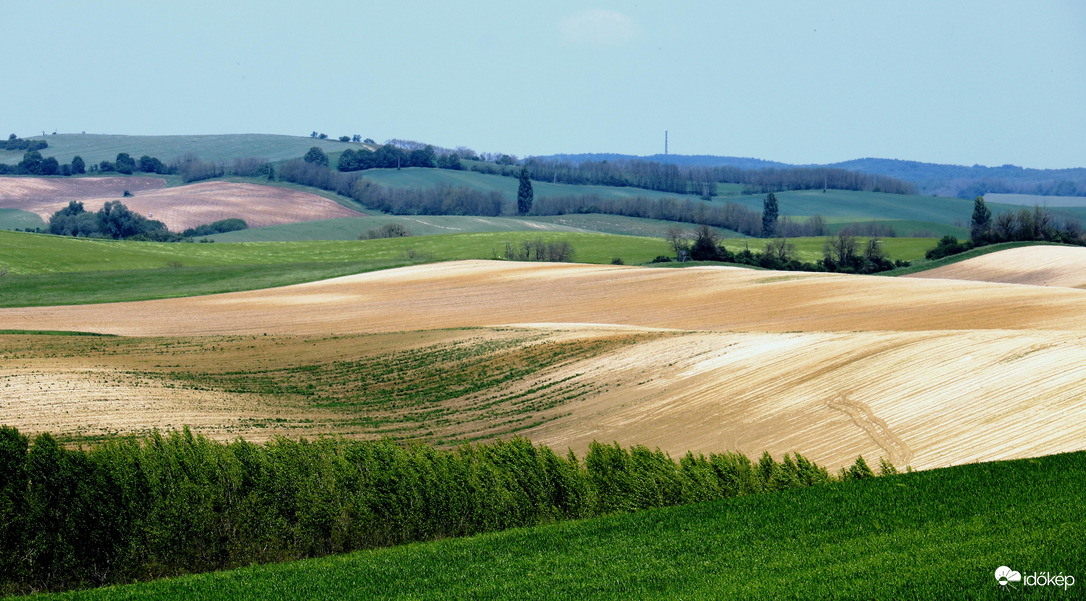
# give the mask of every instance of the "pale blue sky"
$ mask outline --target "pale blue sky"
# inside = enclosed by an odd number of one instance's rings
[[[0,130],[26,136],[45,131],[134,134],[269,133],[306,135],[315,129],[333,136],[359,134],[379,140],[402,138],[524,156],[556,153],[609,152],[644,155],[663,151],[664,129],[669,130],[671,153],[734,155],[797,163],[824,163],[871,156],[932,162],[1057,168],[1086,166],[1086,1],[925,1],[573,2],[322,2],[69,2],[0,0],[4,36],[4,88],[0,93]]]

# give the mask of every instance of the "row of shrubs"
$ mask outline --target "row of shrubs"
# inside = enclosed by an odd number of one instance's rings
[[[185,430],[115,438],[87,449],[68,450],[46,433],[31,440],[13,428],[0,425],[0,594],[57,591],[315,556],[601,515],[874,476],[862,458],[835,476],[796,453],[775,461],[767,452],[758,462],[736,453],[685,456],[678,462],[659,450],[593,443],[583,460],[519,438],[444,450],[421,444],[402,446],[390,441],[356,441],[333,438],[300,441],[278,438],[261,445],[241,440],[220,444]],[[893,473],[893,467],[883,463],[882,472]]]

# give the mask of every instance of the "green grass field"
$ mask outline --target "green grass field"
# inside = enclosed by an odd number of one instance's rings
[[[43,228],[47,225],[37,214],[16,209],[0,209],[0,230],[9,230],[29,228]]]
[[[81,239],[0,231],[0,263],[10,271],[0,282],[0,306],[31,306],[143,300],[265,288],[424,262],[469,259],[493,259],[504,254],[506,242],[516,245],[526,240],[567,241],[574,247],[576,262],[609,263],[617,256],[629,264],[646,263],[670,250],[663,239],[588,233],[523,231],[445,235],[359,241],[332,241],[228,244],[158,243]]]
[[[402,224],[415,235],[429,235],[459,233],[477,233],[507,231],[561,231],[586,233],[591,232],[632,236],[663,238],[669,229],[675,227],[691,229],[694,225],[666,221],[600,214],[573,214],[571,215],[520,218],[516,217],[433,216],[402,216],[390,215],[324,220],[255,228],[211,236],[209,238],[217,242],[306,241],[317,240],[355,240],[369,230],[390,223]],[[717,228],[718,235],[725,238],[743,237],[738,233]]]
[[[607,517],[370,551],[299,562],[259,566],[155,582],[38,597],[44,599],[470,599],[922,599],[1081,598],[1086,581],[1086,556],[1081,551],[1081,534],[1086,528],[1086,515],[1081,510],[1081,485],[1086,479],[1086,452],[1022,460],[968,465]],[[1025,585],[1030,574],[1071,575],[1076,581],[1070,588]],[[994,576],[1000,565],[1020,572],[1025,581],[1001,587]]]
[[[325,152],[340,152],[348,148],[361,148],[361,144],[345,143],[330,139],[320,140],[303,136],[252,134],[140,136],[91,134],[60,134],[45,136],[23,136],[29,139],[45,139],[50,146],[40,151],[44,157],[55,156],[60,163],[69,163],[75,155],[81,156],[88,165],[105,160],[114,161],[118,153],[126,152],[136,159],[143,155],[155,156],[166,163],[191,152],[206,161],[229,161],[235,158],[263,158],[273,162],[294,158],[300,158],[313,146],[321,147]],[[0,163],[17,164],[22,158],[23,152],[0,150]]]
[[[927,250],[936,246],[937,240],[930,238],[881,238],[884,250],[892,261],[898,259],[909,261],[915,261],[923,258]],[[788,239],[795,247],[797,257],[803,262],[814,262],[823,259],[823,248],[827,237],[801,237]],[[769,240],[752,238],[745,239],[728,239],[722,240],[722,245],[732,252],[739,252],[748,248],[753,252],[763,252]],[[857,247],[861,252],[868,239],[864,237],[857,237]]]

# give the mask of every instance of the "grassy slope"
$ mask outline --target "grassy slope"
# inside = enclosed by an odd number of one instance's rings
[[[318,240],[354,240],[371,229],[390,223],[401,223],[415,235],[509,231],[547,231],[594,232],[621,235],[663,238],[670,228],[678,226],[690,229],[692,225],[666,221],[599,214],[576,214],[572,215],[521,218],[517,217],[431,216],[404,216],[384,215],[368,217],[324,220],[251,229],[210,236],[216,242],[297,241]],[[728,230],[716,229],[721,237],[730,238],[743,237],[738,233]]]
[[[63,595],[56,598],[97,599],[172,599],[377,598],[432,599],[466,598],[601,599],[629,598],[740,599],[783,598],[926,599],[999,598],[1007,594],[1060,599],[1078,597],[1086,583],[1086,559],[1080,548],[1086,517],[1081,510],[1081,483],[1086,480],[1086,452],[1024,460],[971,465],[720,501],[380,550]],[[1001,590],[994,577],[995,568],[1006,565],[1026,576],[1041,572],[1072,574],[1077,582],[1072,589],[1018,586],[1018,590]]]
[[[422,262],[464,259],[488,259],[504,254],[506,241],[515,245],[524,240],[566,240],[575,248],[577,262],[608,263],[616,256],[628,263],[644,263],[670,251],[662,239],[587,233],[551,232],[498,232],[359,241],[326,241],[283,243],[216,244],[158,243],[94,240],[0,231],[0,263],[11,270],[1,281],[0,306],[32,306],[141,300],[264,288]]]
[[[926,251],[932,248],[937,244],[937,240],[930,238],[882,238],[883,247],[890,259],[899,259],[913,261],[923,258]],[[827,238],[821,237],[788,238],[789,243],[794,244],[798,258],[803,261],[814,262],[823,259],[823,248]],[[738,252],[748,248],[754,252],[762,252],[771,240],[750,238],[735,240],[722,240],[723,245],[732,252]],[[857,245],[860,253],[869,238],[863,237],[857,237]]]
[[[43,228],[46,224],[37,214],[16,209],[0,209],[0,230],[8,230],[28,228]]]
[[[156,157],[166,162],[190,152],[207,161],[228,161],[235,158],[257,157],[275,161],[301,157],[313,146],[319,146],[326,152],[342,151],[347,148],[362,148],[361,144],[345,143],[334,140],[319,140],[307,137],[260,134],[241,134],[174,136],[138,136],[87,134],[60,134],[47,137],[33,136],[28,139],[45,139],[50,146],[40,151],[44,157],[54,156],[62,163],[69,163],[74,155],[80,155],[88,165],[105,160],[114,161],[118,153],[126,152],[136,159],[145,154]],[[17,164],[22,158],[22,151],[0,151],[0,163]]]

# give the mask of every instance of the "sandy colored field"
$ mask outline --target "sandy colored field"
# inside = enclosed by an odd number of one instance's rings
[[[87,211],[97,211],[106,201],[121,200],[130,210],[163,222],[170,231],[180,232],[185,229],[229,218],[242,218],[252,227],[258,227],[362,215],[331,200],[314,194],[278,187],[216,181],[164,188],[164,181],[157,178],[135,177],[131,178],[88,178],[70,179],[24,178],[0,178],[0,208],[15,208],[36,213],[45,220],[73,200],[82,201]],[[132,192],[134,196],[121,198],[124,190]]]
[[[943,280],[906,279],[810,273],[785,273],[722,267],[677,269],[567,264],[539,264],[493,261],[459,261],[369,273],[280,288],[210,296],[144,302],[0,310],[0,324],[9,329],[79,330],[133,336],[169,336],[267,333],[313,335],[378,332],[533,323],[581,323],[696,330],[802,331],[1080,329],[1086,312],[1086,294],[1076,290]]]
[[[853,462],[856,455],[922,468],[1086,449],[1086,292],[1075,289],[959,281],[766,272],[727,268],[664,269],[471,261],[405,268],[271,290],[138,303],[0,310],[2,328],[87,330],[133,336],[178,337],[158,350],[159,338],[53,338],[56,348],[10,335],[0,339],[0,381],[7,423],[29,428],[70,426],[68,432],[140,431],[186,420],[216,437],[331,432],[360,437],[388,435],[450,443],[518,432],[544,444],[583,451],[592,439],[658,447],[678,456],[688,451],[800,452],[833,468]],[[443,400],[371,406],[364,401],[382,386],[376,367],[393,364],[404,382],[442,375],[428,371],[432,357],[465,356],[463,367],[485,373],[506,370],[504,360],[538,365],[521,376]],[[40,390],[51,382],[75,397],[113,399],[108,411],[61,418]],[[253,393],[234,374],[254,370],[269,386]],[[196,374],[197,386],[177,386],[174,372]],[[308,392],[282,392],[284,384]]]
[[[1076,288],[1086,289],[1086,247],[1029,246],[995,252],[935,269],[906,276],[918,278],[937,278]]]

